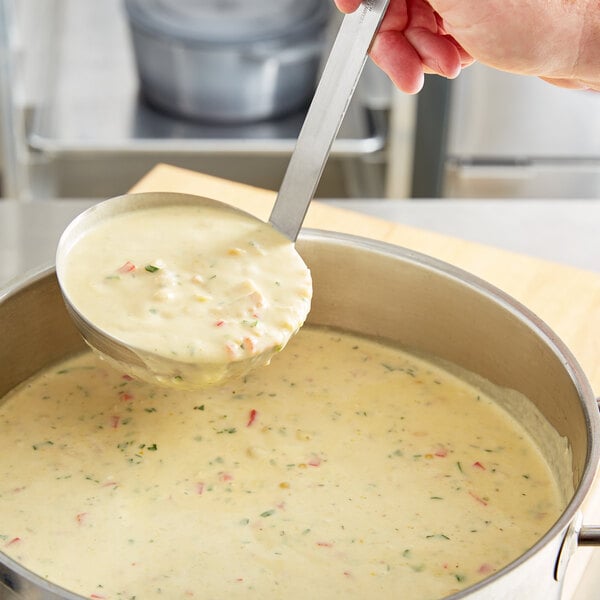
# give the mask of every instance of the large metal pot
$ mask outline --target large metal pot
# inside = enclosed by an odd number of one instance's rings
[[[246,0],[126,0],[125,5],[131,30],[135,57],[143,94],[153,104],[169,112],[185,117],[207,121],[232,122],[252,121],[280,116],[300,108],[312,97],[324,48],[325,36],[330,14],[330,3],[323,0],[254,0],[250,3]]]
[[[598,528],[581,527],[580,507],[590,488],[599,458],[600,419],[590,386],[570,352],[543,323],[522,306],[498,290],[459,269],[402,248],[340,234],[310,231],[302,234],[297,247],[313,273],[315,294],[309,321],[395,340],[408,348],[433,355],[467,369],[500,386],[517,390],[531,399],[557,431],[568,439],[572,453],[572,476],[575,493],[559,520],[532,548],[506,568],[451,598],[492,599],[521,598],[547,600],[560,598],[564,569],[577,544],[598,544]],[[53,268],[28,277],[0,295],[0,396],[42,368],[85,346],[66,312]],[[83,600],[53,585],[0,553],[0,579],[15,598]]]

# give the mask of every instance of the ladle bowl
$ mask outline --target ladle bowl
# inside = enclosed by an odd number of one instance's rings
[[[280,345],[269,346],[263,351],[228,361],[212,361],[195,357],[173,357],[144,348],[133,346],[125,340],[106,331],[93,322],[77,305],[69,291],[65,275],[69,253],[82,237],[96,226],[114,217],[146,209],[179,206],[208,207],[239,214],[268,228],[266,223],[244,211],[218,201],[194,195],[162,192],[149,192],[120,196],[96,204],[76,217],[63,232],[58,245],[56,257],[57,276],[67,309],[88,345],[106,360],[126,373],[140,379],[168,386],[194,389],[220,383],[230,378],[243,376],[256,367],[268,364],[274,354],[281,349]],[[291,338],[303,322],[298,322],[290,331],[286,331],[287,339]],[[106,306],[104,310],[111,311],[117,307]]]
[[[269,220],[274,229],[292,242],[296,240],[336,136],[367,58],[367,54],[390,0],[370,0],[362,3],[356,12],[344,17],[308,111]],[[165,194],[159,195],[125,196],[94,207],[75,220],[63,234],[57,253],[57,274],[69,311],[89,345],[102,355],[143,379],[152,378],[160,383],[196,387],[219,382],[234,376],[241,376],[257,366],[268,363],[279,347],[239,360],[206,364],[196,363],[192,365],[129,346],[95,326],[74,305],[65,289],[64,276],[65,257],[75,242],[88,228],[118,212],[130,211],[171,202]],[[232,210],[229,206],[205,198],[197,201]]]

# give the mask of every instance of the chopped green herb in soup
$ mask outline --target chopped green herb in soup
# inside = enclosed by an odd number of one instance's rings
[[[89,352],[49,369],[14,391],[0,408],[0,550],[38,574],[85,597],[98,599],[225,598],[306,598],[307,592],[317,598],[441,598],[486,577],[518,557],[548,530],[565,506],[550,468],[524,429],[486,395],[440,368],[396,349],[356,336],[305,326],[269,367],[222,387],[195,392],[154,387],[112,369]]]

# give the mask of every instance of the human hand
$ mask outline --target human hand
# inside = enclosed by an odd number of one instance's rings
[[[406,93],[416,93],[422,88],[424,81],[424,73],[435,73],[454,79],[460,72],[462,67],[474,62],[472,58],[453,37],[445,34],[441,19],[426,0],[391,0],[384,18],[370,51],[371,59],[387,73],[397,87]],[[361,4],[361,0],[335,0],[337,6],[343,12],[353,12]]]
[[[431,72],[452,78],[457,76],[461,69],[475,60],[504,71],[537,76],[551,83],[564,87],[600,90],[600,11],[595,0],[485,0],[392,0],[370,52],[372,59],[387,73],[398,88],[408,93],[418,92],[423,84],[423,74]],[[337,7],[344,12],[353,12],[360,4],[360,0],[335,0]]]

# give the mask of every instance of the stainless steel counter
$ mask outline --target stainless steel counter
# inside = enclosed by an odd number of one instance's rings
[[[600,200],[470,200],[396,200],[374,201],[345,200],[328,202],[330,204],[367,213],[387,220],[444,234],[584,269],[600,272]]]
[[[600,272],[600,236],[597,231],[600,224],[600,201],[572,200],[533,201],[513,200],[450,201],[424,200],[340,200],[327,203],[397,222],[581,268]],[[53,261],[57,240],[68,222],[95,201],[72,199],[25,203],[8,200],[0,200],[0,284],[28,270]]]

